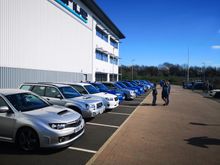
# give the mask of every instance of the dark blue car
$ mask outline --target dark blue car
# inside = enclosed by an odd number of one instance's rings
[[[118,84],[124,88],[131,89],[129,90],[134,90],[137,96],[140,96],[141,95],[140,91],[136,88],[134,87],[130,87],[124,83],[120,81],[118,81],[117,84]]]
[[[115,90],[113,89],[109,89],[107,86],[100,82],[93,82],[95,83],[90,83],[97,88],[100,92],[104,92],[116,95],[118,97],[119,101],[120,104],[125,98],[125,94],[122,92],[116,89]]]
[[[125,85],[131,88],[137,89],[139,91],[140,95],[141,95],[145,93],[143,87],[137,86],[138,85],[134,85],[130,82],[128,81],[122,81]]]

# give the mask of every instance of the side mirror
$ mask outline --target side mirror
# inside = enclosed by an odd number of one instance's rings
[[[59,93],[56,97],[57,98],[62,99],[62,97]]]
[[[8,106],[1,106],[0,109],[0,113],[6,113],[10,111],[8,110],[10,110]]]

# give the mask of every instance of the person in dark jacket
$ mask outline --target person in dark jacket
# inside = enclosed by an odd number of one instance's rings
[[[156,89],[157,84],[155,82],[154,85],[152,93],[153,98],[152,102],[152,106],[155,106],[156,105],[157,95],[157,87]]]
[[[168,82],[167,81],[163,84],[162,89],[162,99],[163,99],[165,103],[162,105],[168,105],[169,104],[169,100],[170,86]]]

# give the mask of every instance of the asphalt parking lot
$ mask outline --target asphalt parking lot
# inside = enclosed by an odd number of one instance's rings
[[[146,94],[138,97],[134,100],[130,101],[124,101],[120,106],[115,109],[106,112],[90,120],[87,120],[85,128],[86,130],[83,136],[76,140],[72,145],[67,148],[58,150],[50,149],[43,149],[34,153],[26,153],[18,150],[14,144],[0,142],[0,165],[22,165],[26,164],[37,165],[50,164],[57,165],[63,164],[67,165],[71,164],[86,164],[93,156],[113,134],[125,121],[132,113],[136,108],[146,97],[148,94],[147,92]]]

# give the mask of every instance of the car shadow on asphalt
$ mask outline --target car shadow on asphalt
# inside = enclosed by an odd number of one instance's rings
[[[35,151],[29,152],[28,152],[20,150],[16,145],[16,144],[4,142],[0,142],[0,154],[4,154],[19,155],[49,155],[64,151],[67,148],[55,148],[52,150],[48,148],[49,149],[44,148],[46,149],[42,148]]]
[[[215,138],[211,138],[205,136],[201,137],[194,137],[187,139],[183,140],[188,142],[188,144],[198,147],[205,148],[210,148],[207,146],[214,145],[220,145],[220,139]]]
[[[220,124],[213,124],[199,123],[195,122],[191,122],[188,124],[199,126],[220,126]]]

